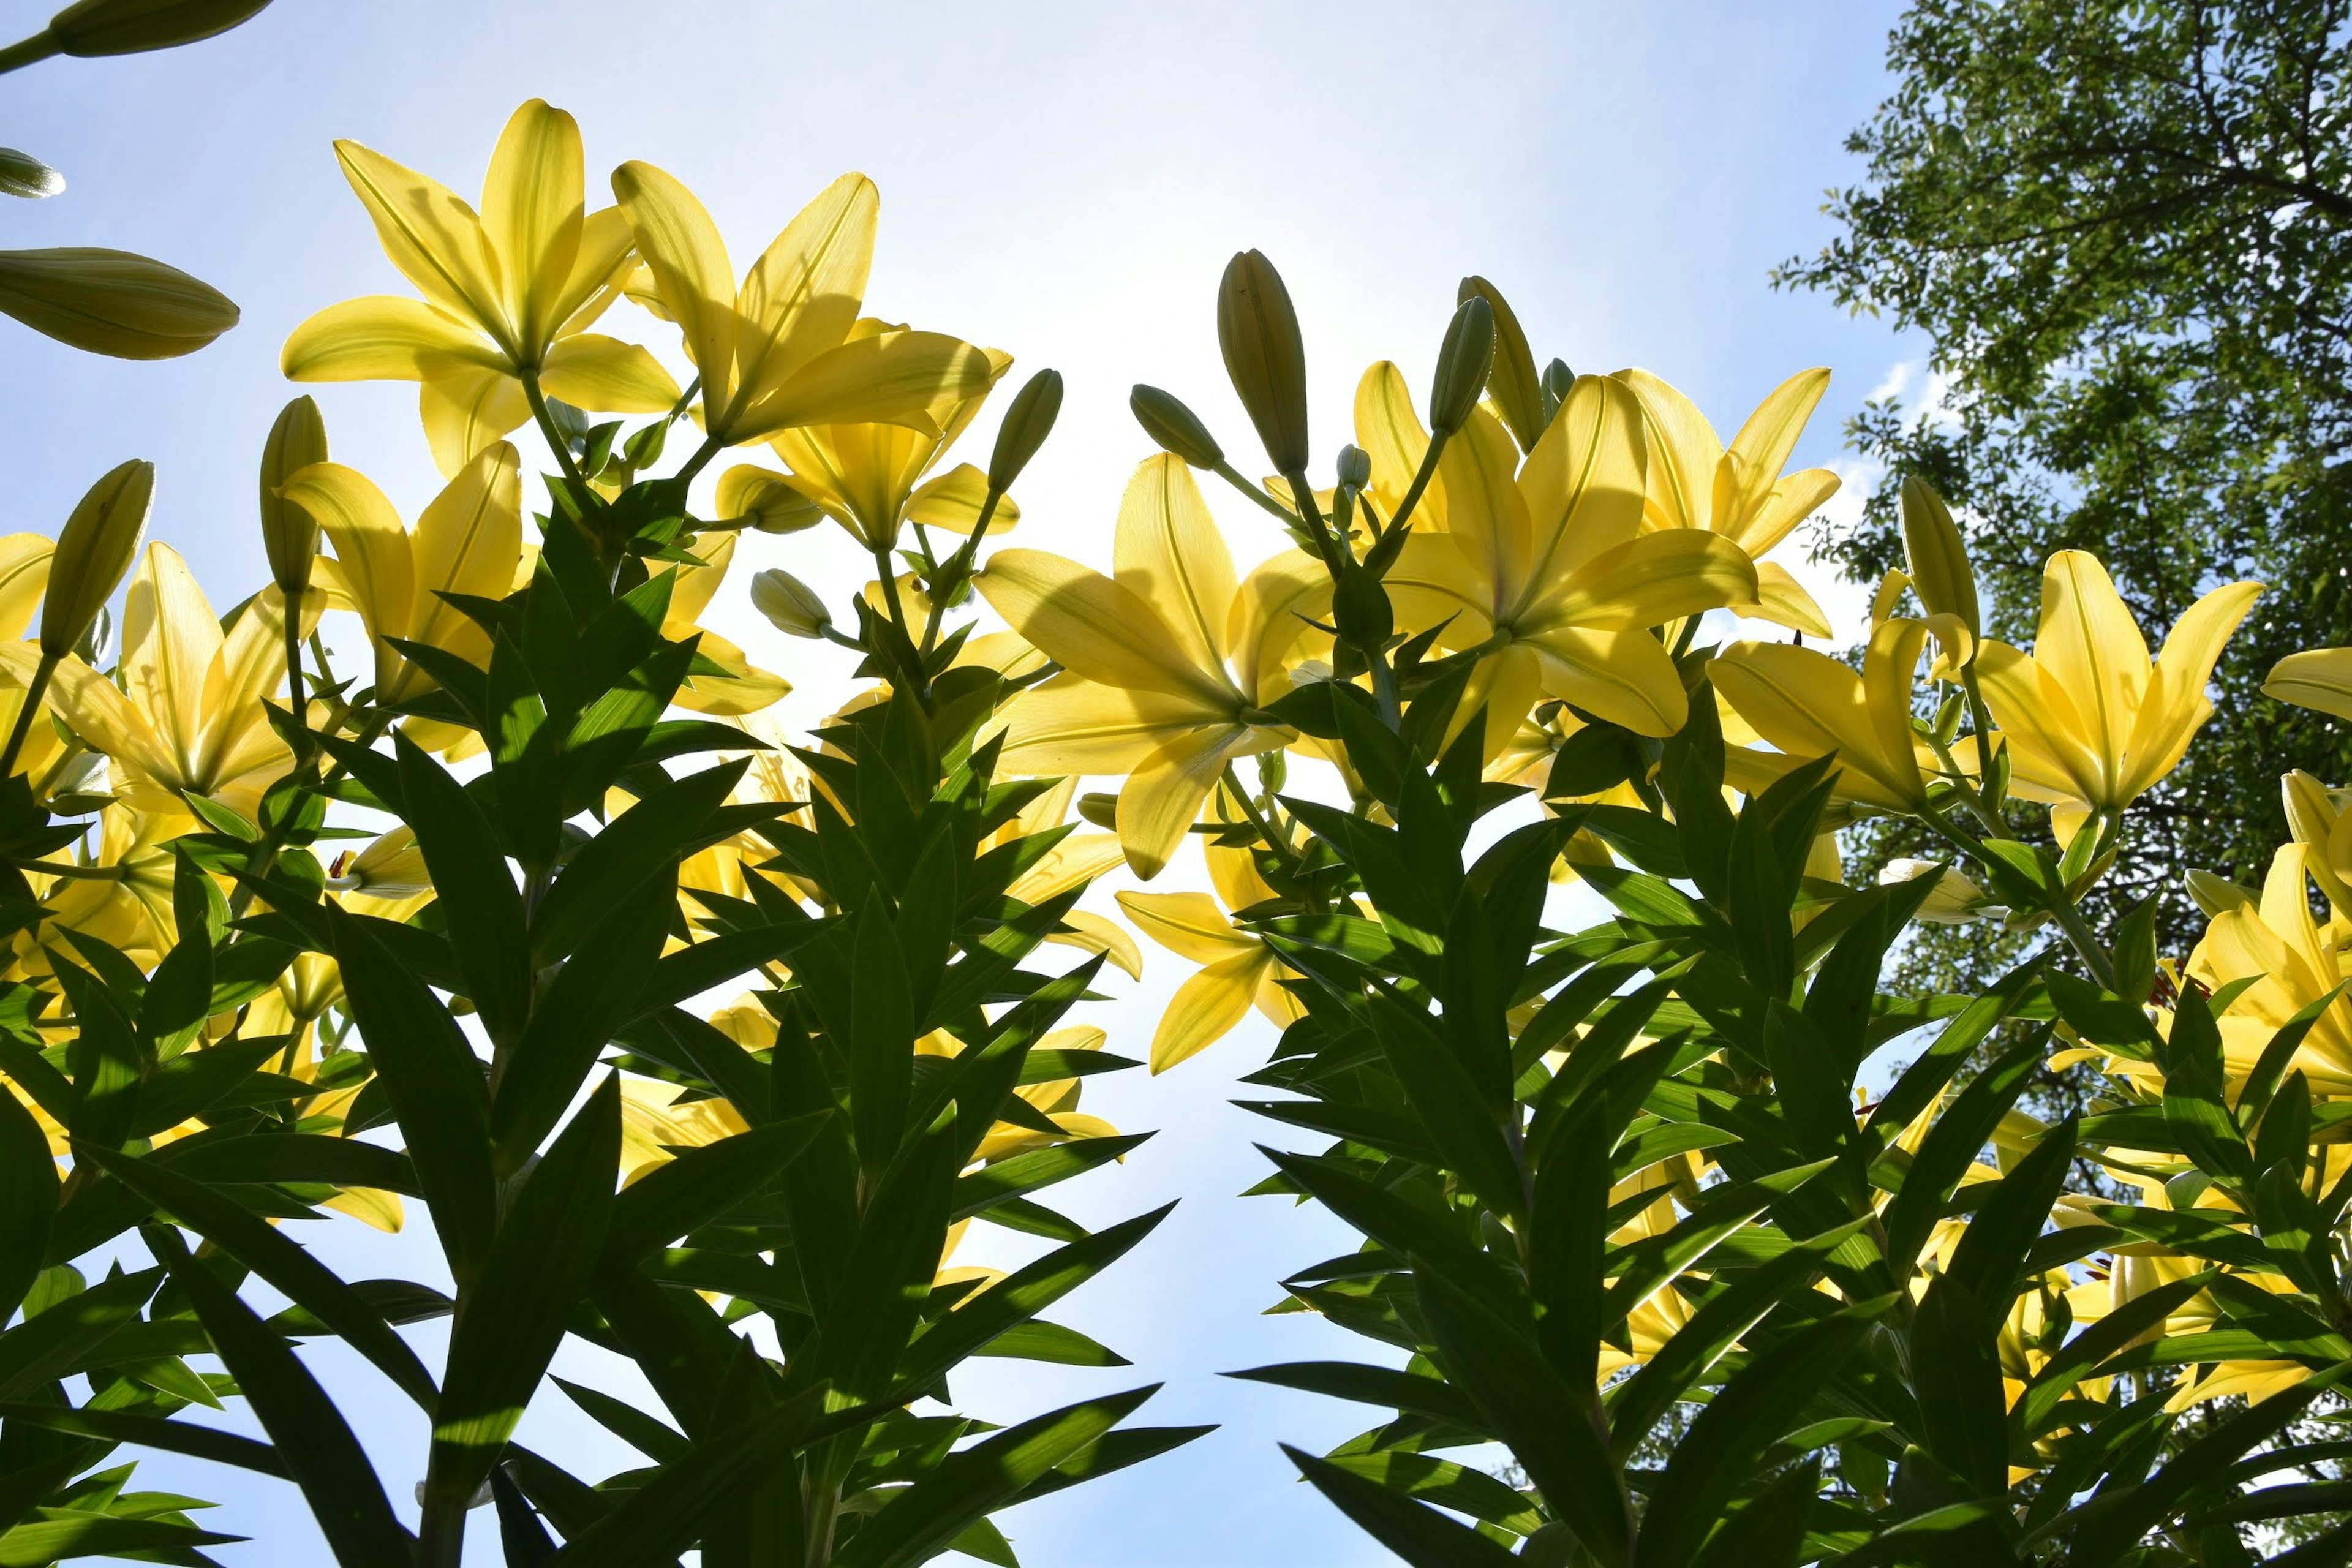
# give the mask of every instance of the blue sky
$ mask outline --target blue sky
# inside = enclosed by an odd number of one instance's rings
[[[1843,467],[1852,506],[1869,479],[1839,451],[1841,421],[1919,353],[1883,324],[1767,287],[1771,264],[1826,241],[1821,192],[1854,174],[1841,141],[1881,97],[1889,5],[846,5],[585,0],[281,0],[249,26],[192,50],[110,61],[51,60],[11,79],[0,140],[47,158],[71,183],[63,197],[0,208],[6,245],[117,244],[183,265],[240,301],[244,325],[202,354],[159,365],[87,359],[0,321],[10,528],[53,531],[90,480],[128,456],[159,464],[154,533],[182,548],[221,605],[262,578],[253,481],[263,434],[287,396],[277,353],[289,328],[325,303],[402,288],[336,169],[330,141],[352,136],[473,196],[497,131],[517,102],[541,95],[581,117],[592,174],[635,157],[666,166],[705,197],[742,262],[835,174],[862,168],[881,185],[884,220],[868,310],[993,345],[1067,377],[1064,420],[1021,488],[1021,541],[1102,564],[1124,476],[1150,448],[1125,414],[1127,385],[1145,379],[1184,395],[1236,449],[1248,426],[1223,386],[1213,331],[1214,281],[1233,250],[1264,248],[1289,281],[1314,363],[1318,450],[1336,449],[1361,367],[1392,357],[1422,385],[1463,273],[1494,279],[1545,356],[1590,371],[1638,363],[1685,387],[1727,434],[1788,373],[1826,363],[1835,379],[1796,460]],[[956,1391],[975,1412],[1011,1420],[1083,1393],[1164,1380],[1148,1418],[1226,1424],[1190,1449],[1006,1518],[1030,1564],[1377,1564],[1385,1556],[1293,1478],[1274,1440],[1326,1447],[1358,1428],[1362,1412],[1216,1379],[1220,1369],[1355,1352],[1345,1338],[1304,1317],[1262,1318],[1280,1276],[1349,1245],[1313,1212],[1234,1195],[1265,1173],[1251,1144],[1279,1131],[1229,1106],[1272,1039],[1256,1022],[1170,1076],[1109,1082],[1088,1106],[1158,1138],[1067,1205],[1103,1221],[1182,1196],[1174,1219],[1058,1315],[1136,1361],[1115,1374],[983,1363]],[[320,388],[335,456],[376,478],[410,517],[437,485],[404,386]],[[216,1525],[267,1539],[220,1555],[236,1565],[316,1563],[324,1556],[292,1491],[156,1460],[146,1479],[229,1500]],[[840,700],[844,668],[752,616],[737,580],[712,624],[801,685],[782,713],[803,722]],[[398,1491],[421,1467],[421,1440],[382,1392],[328,1349],[316,1362],[352,1394]],[[1139,1056],[1184,964],[1154,952],[1142,983],[1094,1013],[1118,1048]],[[737,570],[779,563],[845,598],[856,562],[822,532],[750,542]],[[595,1476],[632,1462],[560,1400],[529,1417],[525,1438]],[[432,1244],[415,1227],[388,1263],[370,1235],[341,1221],[313,1236],[340,1268],[430,1272]],[[1213,498],[1244,566],[1277,546],[1261,518]],[[609,326],[675,359],[671,331],[625,310]],[[623,1389],[592,1352],[569,1352],[562,1371]],[[972,1261],[1022,1257],[1015,1238],[972,1238]]]

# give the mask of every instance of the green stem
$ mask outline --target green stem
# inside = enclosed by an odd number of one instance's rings
[[[313,749],[307,721],[307,704],[303,690],[302,647],[300,615],[303,588],[287,595],[283,630],[290,716],[295,733],[292,752],[292,772],[307,772]]]
[[[980,542],[986,533],[1003,493],[992,488],[986,492],[981,511],[971,531],[950,556],[945,571],[937,577],[931,605],[919,651],[926,662],[934,649],[942,623],[947,601],[975,563]]]
[[[1234,763],[1228,762],[1223,770],[1223,784],[1248,823],[1270,850],[1280,856],[1287,863],[1294,875],[1300,869],[1303,858],[1286,836],[1277,834],[1243,783]]]
[[[1433,433],[1423,460],[1395,513],[1390,518],[1383,532],[1402,526],[1409,521],[1437,469],[1441,455],[1451,436],[1450,431],[1439,430]]]
[[[17,862],[21,870],[67,879],[113,881],[122,880],[128,874],[128,868],[121,866],[89,867],[40,860]]]
[[[520,380],[535,423],[568,479],[584,488],[587,481],[570,448],[569,443],[556,426],[535,370],[526,370],[520,373]]]
[[[61,45],[50,32],[44,31],[0,49],[0,74],[4,74],[52,57],[61,52]]]
[[[719,452],[725,449],[723,443],[715,438],[706,438],[675,477],[683,481],[690,481],[700,473]]]
[[[1267,511],[1286,523],[1297,524],[1300,520],[1298,514],[1282,505],[1265,491],[1234,469],[1229,462],[1221,462],[1212,471]]]
[[[56,668],[63,656],[44,650],[26,689],[22,703],[4,751],[0,751],[0,779],[13,774],[34,721],[41,711],[42,700]]]
[[[2056,922],[2097,983],[2112,992],[2116,989],[2116,975],[2110,957],[2080,910],[2063,887],[2037,889],[2036,907]],[[2013,880],[2016,873],[1990,855],[1982,842],[1954,825],[1944,813],[1923,802],[1920,816],[1943,837],[1987,868],[2000,868],[2005,880]]]

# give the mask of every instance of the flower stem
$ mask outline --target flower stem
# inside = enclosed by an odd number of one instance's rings
[[[63,657],[44,651],[26,689],[21,706],[5,747],[0,752],[0,779],[13,773],[34,721],[42,710],[42,702],[55,669]]]

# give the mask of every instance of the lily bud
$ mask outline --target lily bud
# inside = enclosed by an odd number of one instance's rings
[[[59,173],[37,158],[15,149],[0,148],[0,194],[28,199],[37,199],[59,194],[65,189],[66,181]]]
[[[832,616],[821,598],[803,582],[780,569],[768,569],[756,574],[751,583],[751,604],[780,630],[793,637],[818,638],[833,625]]]
[[[818,504],[774,472],[749,464],[731,468],[721,477],[717,489],[717,507],[721,521],[746,520],[743,525],[764,533],[787,534],[803,531],[823,521],[825,515]]]
[[[1496,348],[1487,384],[1504,421],[1524,451],[1530,452],[1549,423],[1540,373],[1537,369],[1526,335],[1513,310],[1492,283],[1479,276],[1463,279],[1456,297],[1459,304],[1476,297],[1485,300],[1494,312]]]
[[[1555,357],[1545,367],[1542,377],[1542,385],[1546,397],[1554,406],[1566,400],[1574,384],[1574,374],[1564,360]]]
[[[297,469],[328,460],[329,453],[323,421],[314,399],[305,395],[293,400],[281,411],[266,442],[259,474],[259,500],[262,534],[274,582],[290,601],[308,587],[320,530],[315,517],[302,504],[283,499],[278,490]]]
[[[77,0],[52,17],[47,31],[64,54],[80,57],[121,55],[160,49],[199,41],[234,28],[266,8],[271,0]]]
[[[120,583],[135,555],[152,500],[153,463],[134,458],[108,472],[84,495],[60,532],[51,560],[40,625],[39,642],[44,658],[58,658],[71,651],[89,630]]]
[[[989,489],[999,493],[1008,490],[1049,435],[1056,420],[1063,401],[1064,384],[1060,373],[1046,368],[1030,378],[1016,393],[1001,425],[987,471]]]
[[[1236,254],[1228,266],[1221,281],[1217,314],[1220,342],[1230,380],[1255,425],[1275,470],[1286,476],[1305,471],[1310,454],[1303,340],[1290,296],[1271,262],[1259,251]]]
[[[1906,478],[1901,498],[1901,519],[1913,589],[1930,614],[1952,614],[1967,627],[1972,637],[1981,638],[1980,611],[1973,575],[1958,531],[1944,500],[1925,479],[1916,475]]]
[[[1433,434],[1451,435],[1467,422],[1485,389],[1495,357],[1496,340],[1495,317],[1491,305],[1483,297],[1474,296],[1457,307],[1442,345],[1431,395],[1430,420]]]
[[[1197,416],[1173,395],[1155,387],[1139,384],[1131,389],[1130,409],[1139,425],[1160,447],[1195,468],[1214,469],[1225,461],[1222,449]]]
[[[177,357],[204,347],[239,321],[238,307],[207,284],[166,264],[126,252],[93,247],[0,252],[0,310],[49,337],[79,349],[119,358],[146,360]]]
[[[1360,491],[1369,485],[1371,470],[1370,455],[1353,444],[1342,447],[1337,461],[1338,484],[1343,489]]]
[[[1076,808],[1078,815],[1090,825],[1115,831],[1117,825],[1117,795],[1100,792],[1088,792],[1078,798]]]

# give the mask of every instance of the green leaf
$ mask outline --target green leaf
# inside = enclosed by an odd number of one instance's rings
[[[230,1196],[156,1163],[94,1149],[77,1151],[176,1222],[193,1230],[241,1263],[347,1342],[429,1414],[437,1396],[431,1374],[383,1318],[299,1244]]]
[[[453,1276],[462,1286],[477,1279],[489,1250],[496,1220],[496,1184],[491,1158],[488,1097],[479,1061],[451,1017],[423,982],[400,964],[359,919],[330,906],[327,917],[348,1003],[404,1136]]]
[[[973,1353],[977,1356],[1033,1361],[1055,1364],[1103,1367],[1131,1365],[1127,1359],[1076,1330],[1036,1319],[1009,1329],[981,1345]]]
[[[1126,1393],[1069,1405],[996,1432],[976,1445],[951,1454],[870,1518],[833,1559],[834,1568],[913,1568],[935,1556],[974,1521],[1014,1499],[1023,1489],[1100,1437],[1159,1390],[1156,1384]]]
[[[1841,1314],[1796,1331],[1758,1353],[1702,1410],[1675,1447],[1644,1510],[1639,1557],[1640,1568],[1685,1568],[1692,1563],[1732,1497],[1749,1480],[1770,1444],[1798,1425],[1832,1372],[1853,1352],[1868,1329],[1867,1320]]]
[[[814,1113],[764,1125],[700,1147],[685,1150],[624,1190],[614,1201],[597,1269],[600,1276],[625,1272],[673,1240],[700,1227],[767,1184],[800,1153],[828,1119],[827,1113]]]
[[[1341,1466],[1321,1459],[1285,1444],[1282,1448],[1310,1483],[1370,1534],[1412,1568],[1505,1568],[1517,1560],[1507,1549],[1430,1507]]]
[[[1990,1310],[2005,1316],[2027,1254],[2046,1224],[2072,1160],[2076,1141],[2076,1122],[2072,1115],[2036,1139],[2033,1148],[1996,1184],[1990,1196],[1981,1201],[1955,1249],[1945,1273],[1967,1287]]]
[[[2136,1297],[2064,1343],[2034,1376],[2011,1411],[2011,1428],[2022,1436],[2038,1434],[2043,1420],[2078,1383],[2091,1375],[2101,1363],[2165,1321],[2177,1309],[2205,1289],[2216,1276],[2210,1268],[2168,1283]]]
[[[709,835],[728,837],[754,819],[735,812],[715,818],[749,763],[736,762],[709,769],[650,792],[589,839],[562,868],[530,920],[531,963],[541,969],[570,955],[614,910],[638,897],[646,883],[712,841]],[[768,807],[758,807],[758,820],[773,815]]]
[[[414,1568],[414,1542],[394,1516],[368,1458],[331,1400],[276,1332],[264,1324],[210,1269],[191,1258],[173,1230],[154,1226],[144,1232],[151,1253],[160,1258],[202,1323],[208,1338],[262,1424],[286,1468],[299,1486],[341,1568]]]
[[[240,1468],[286,1480],[294,1478],[270,1445],[214,1428],[137,1412],[43,1404],[0,1404],[0,1419],[114,1444],[130,1444]]]
[[[514,1192],[477,1287],[456,1321],[436,1420],[426,1492],[463,1508],[494,1466],[556,1350],[594,1274],[613,1206],[620,1143],[619,1079],[608,1077]]]
[[[490,1480],[499,1526],[500,1542],[506,1568],[538,1568],[555,1560],[558,1549],[529,1501],[503,1465],[492,1470]]]
[[[16,1094],[0,1089],[0,1193],[6,1196],[0,1204],[0,1325],[11,1319],[43,1267],[61,1187],[46,1134]]]
[[[1272,1384],[1427,1416],[1448,1425],[1475,1427],[1483,1421],[1477,1408],[1465,1394],[1443,1379],[1406,1371],[1336,1362],[1308,1362],[1267,1366],[1222,1374],[1229,1377]]]
[[[1897,1280],[1906,1279],[1948,1202],[1991,1134],[2042,1062],[2042,1042],[2038,1035],[2004,1053],[1967,1086],[1943,1111],[1922,1142],[1901,1184],[1885,1209],[1885,1255]]]
[[[21,1401],[77,1369],[90,1350],[135,1320],[163,1278],[158,1269],[114,1275],[88,1289],[43,1306],[29,1297],[26,1305],[37,1310],[32,1316],[0,1336],[0,1400]],[[78,1284],[79,1277],[67,1271],[68,1281]]]
[[[172,1557],[154,1557],[150,1560],[171,1561],[201,1547],[238,1542],[246,1537],[215,1533],[164,1519],[140,1519],[59,1509],[43,1520],[19,1524],[0,1534],[0,1568],[41,1568],[67,1558],[94,1556],[118,1557],[168,1553]]]
[[[1489,1210],[1517,1219],[1527,1212],[1525,1177],[1505,1138],[1501,1107],[1490,1103],[1466,1063],[1475,1057],[1479,1043],[1464,1037],[1450,1005],[1443,1027],[1383,987],[1373,992],[1369,1007],[1374,1031],[1416,1117],[1448,1161]],[[1497,1037],[1491,1045],[1499,1074],[1507,1075],[1507,1043]]]
[[[950,1218],[961,1218],[981,1214],[1004,1200],[1037,1191],[1121,1157],[1153,1136],[1149,1132],[1079,1139],[1017,1154],[989,1164],[956,1179]]]
[[[1928,1452],[1981,1498],[2000,1498],[2006,1493],[2010,1447],[1998,1342],[2008,1298],[1983,1299],[1953,1273],[1936,1276],[1914,1315],[1909,1362]]]
[[[396,732],[395,749],[404,798],[402,817],[413,829],[434,885],[467,993],[494,1041],[512,1041],[521,1031],[530,1010],[531,970],[522,901],[492,826],[467,791],[415,743]]]

